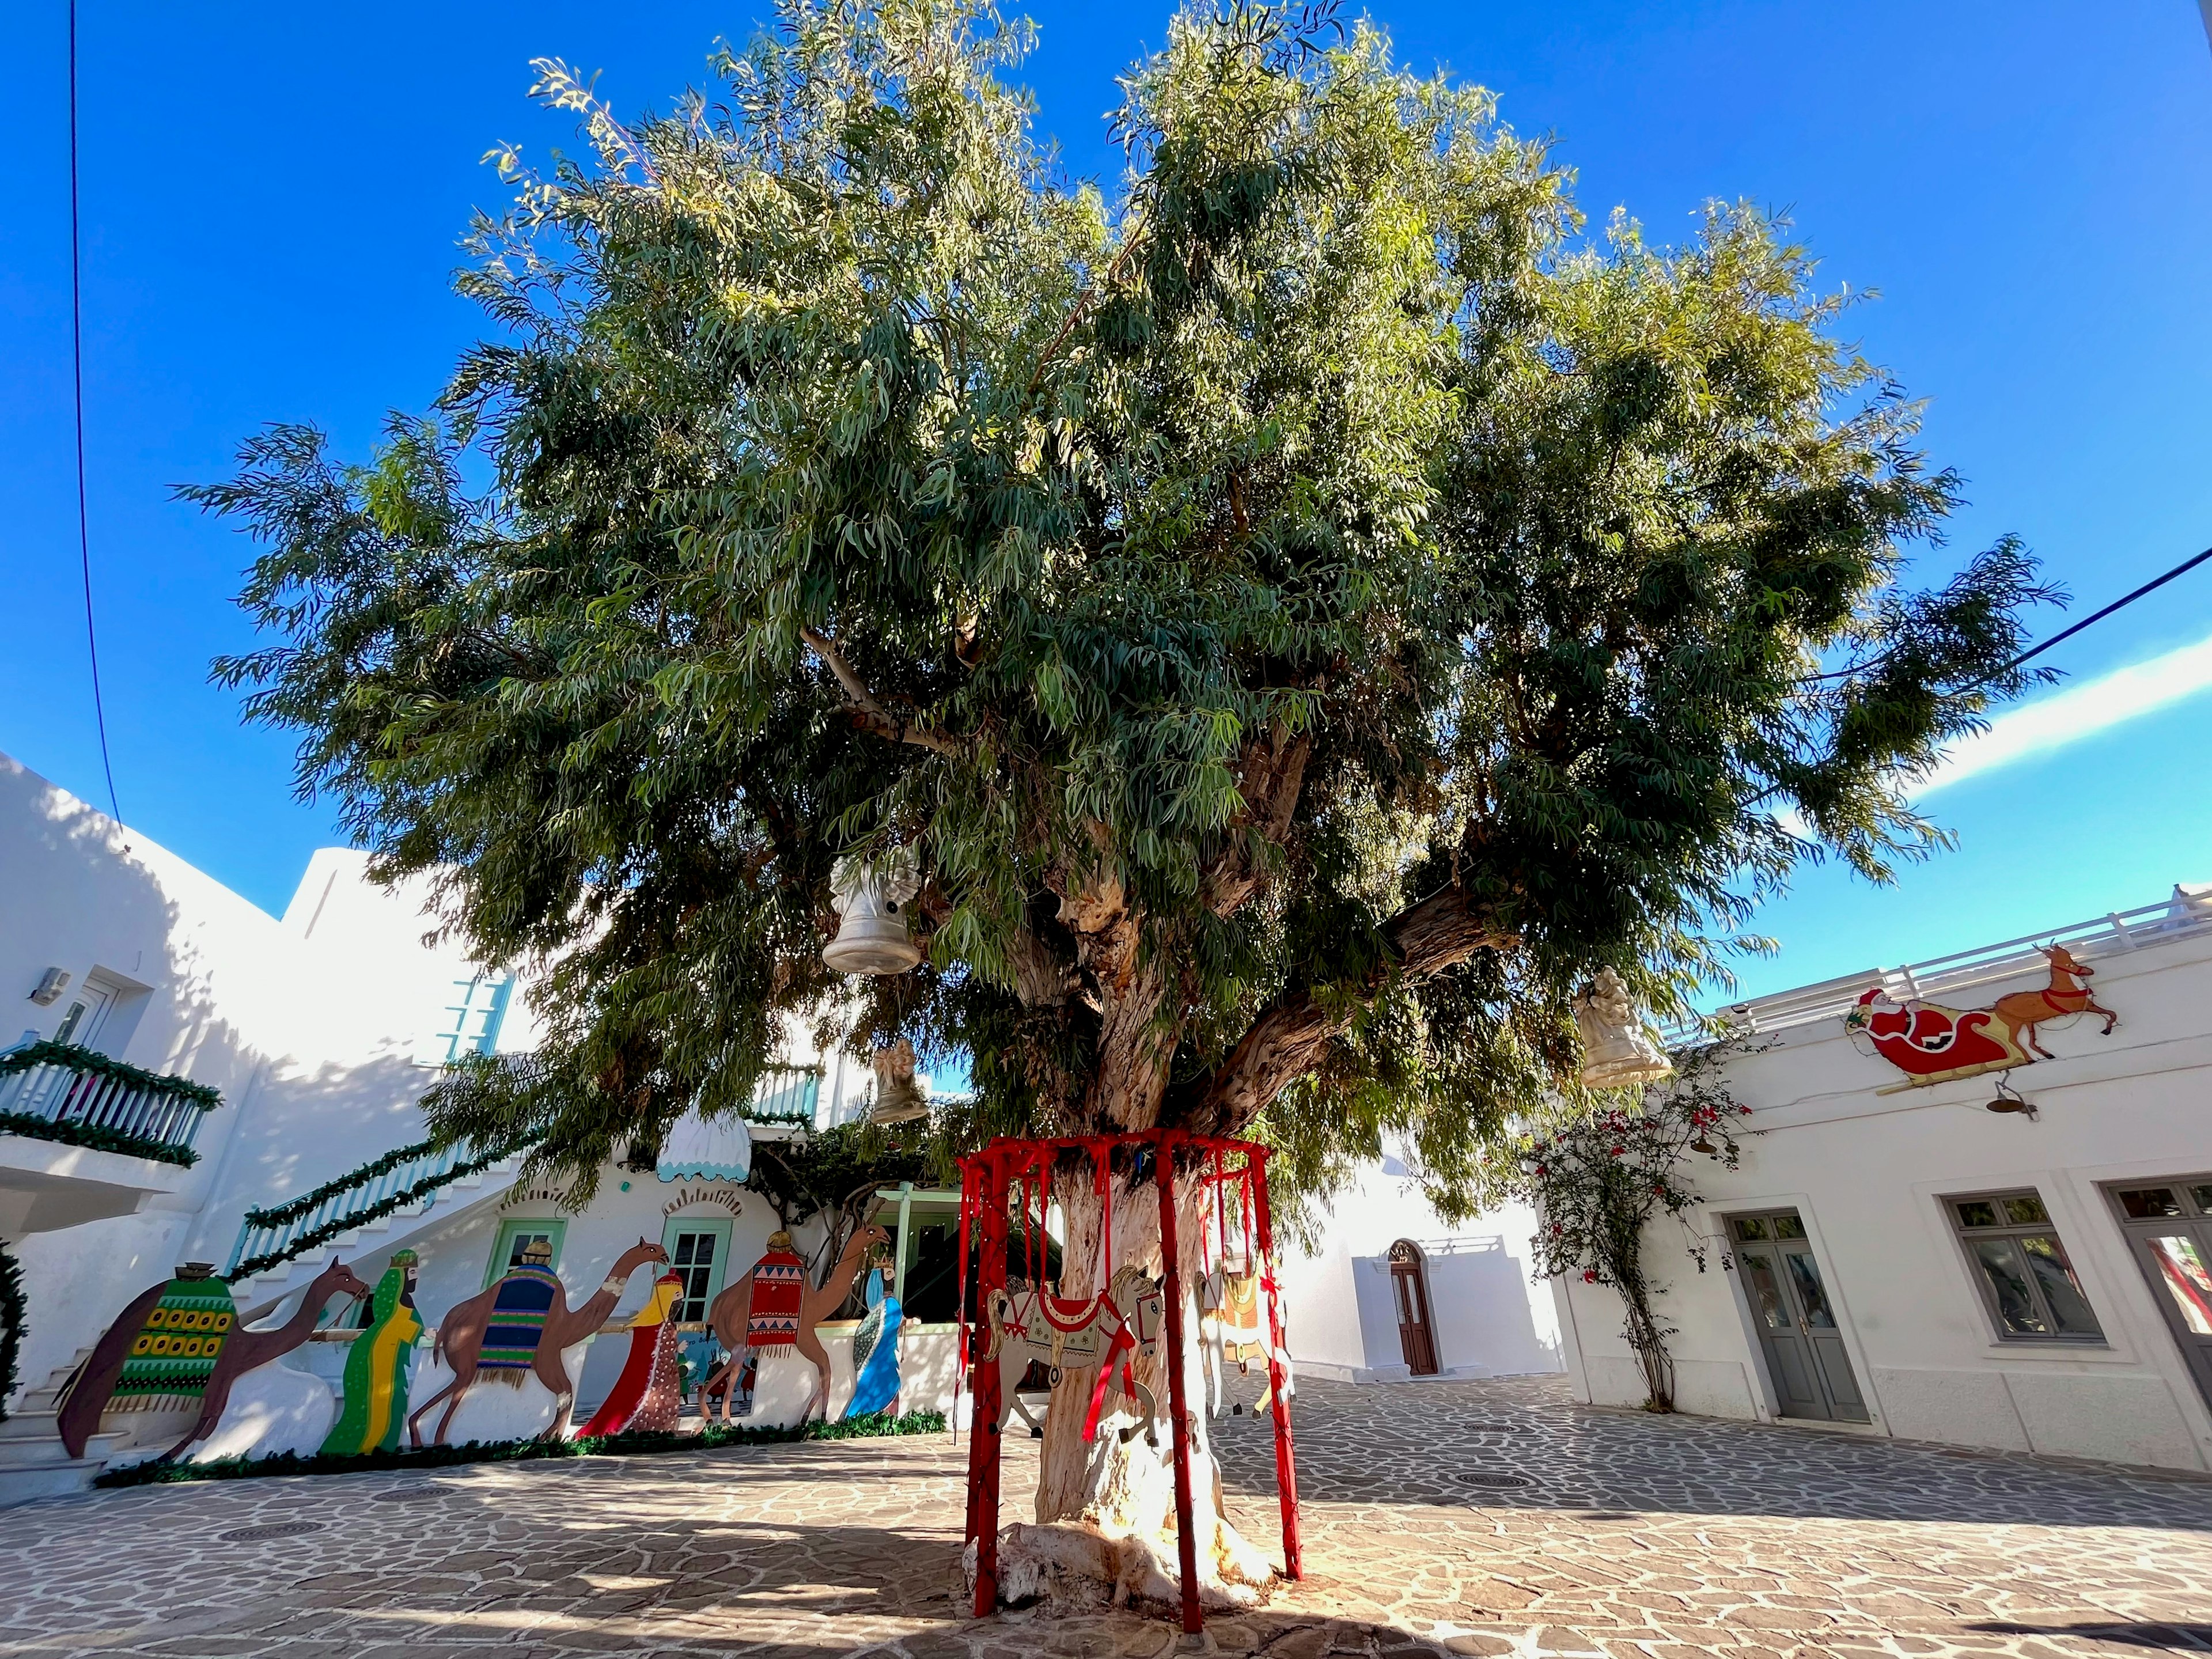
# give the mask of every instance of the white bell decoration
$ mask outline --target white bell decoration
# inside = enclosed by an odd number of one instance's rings
[[[871,1063],[876,1077],[873,1097],[866,1114],[866,1121],[878,1126],[927,1117],[930,1114],[927,1094],[915,1078],[915,1058],[911,1042],[902,1038],[874,1052]]]
[[[920,962],[923,953],[910,938],[903,908],[921,889],[918,859],[911,848],[899,849],[886,865],[870,866],[852,856],[840,859],[832,869],[832,899],[840,916],[839,933],[823,950],[823,963],[836,972],[857,975],[889,975],[907,972]]]
[[[1674,1067],[1662,1051],[1646,1036],[1628,989],[1616,971],[1609,966],[1600,969],[1590,990],[1575,1004],[1575,1015],[1585,1052],[1580,1080],[1589,1088],[1607,1088],[1652,1083],[1672,1074]]]

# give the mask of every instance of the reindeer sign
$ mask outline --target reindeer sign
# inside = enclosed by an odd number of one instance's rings
[[[2036,1028],[2047,1022],[2087,1012],[2104,1018],[2103,1035],[2109,1035],[2118,1024],[2117,1013],[2098,1004],[2086,983],[2095,971],[2073,957],[2064,946],[2057,945],[2040,950],[2051,967],[2050,984],[2039,990],[2009,994],[1986,1008],[1959,1010],[1917,999],[1898,1005],[1878,986],[1868,990],[1845,1018],[1847,1030],[1867,1032],[1881,1056],[1907,1074],[1907,1080],[1876,1090],[1884,1095],[2030,1064],[2037,1058],[2056,1058],[2038,1041]]]

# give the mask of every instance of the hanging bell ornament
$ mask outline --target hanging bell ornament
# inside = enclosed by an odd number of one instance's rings
[[[1648,1084],[1671,1075],[1674,1069],[1663,1052],[1645,1035],[1631,995],[1617,972],[1609,966],[1600,969],[1589,991],[1575,1004],[1575,1015],[1585,1052],[1580,1079],[1588,1088],[1608,1088]]]
[[[884,1125],[927,1117],[929,1110],[927,1095],[915,1076],[915,1058],[911,1042],[903,1038],[874,1051],[871,1063],[875,1074],[874,1095],[865,1115],[869,1124]]]
[[[904,908],[920,890],[918,860],[912,848],[899,849],[885,865],[869,865],[851,855],[839,860],[832,870],[832,899],[840,916],[839,933],[823,949],[823,962],[835,971],[854,975],[890,975],[907,972],[919,963],[923,953],[910,938]]]

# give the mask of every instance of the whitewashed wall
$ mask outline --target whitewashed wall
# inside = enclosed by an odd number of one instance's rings
[[[1290,1349],[1299,1368],[1316,1375],[1362,1382],[1401,1377],[1406,1371],[1389,1275],[1388,1250],[1396,1240],[1409,1237],[1423,1249],[1439,1367],[1447,1376],[1474,1376],[1556,1372],[1564,1368],[1556,1312],[1549,1289],[1531,1279],[1528,1251],[1535,1228],[1533,1213],[1520,1205],[1451,1226],[1437,1217],[1395,1156],[1363,1170],[1353,1184],[1333,1198],[1322,1221],[1319,1249],[1312,1255],[1285,1249],[1282,1276],[1291,1319]]]
[[[1718,1253],[1726,1214],[1794,1206],[1803,1217],[1877,1434],[2185,1468],[2212,1468],[2212,1420],[2116,1223],[2100,1183],[2212,1170],[2212,938],[2200,934],[2097,959],[2094,993],[2122,1021],[2108,1038],[2099,1019],[2081,1018],[2042,1027],[2043,1044],[2058,1055],[2007,1074],[2040,1111],[2038,1120],[1984,1110],[1996,1079],[1986,1076],[1885,1096],[1874,1091],[1903,1075],[1853,1041],[1837,1018],[1782,1030],[1727,1066],[1729,1090],[1754,1113],[1738,1172],[1693,1162],[1686,1173],[1705,1203],[1692,1224],[1716,1244],[1713,1270],[1698,1274],[1670,1223],[1657,1224],[1648,1238],[1648,1269],[1668,1287],[1655,1305],[1674,1337],[1680,1407],[1716,1416],[1771,1419],[1775,1402],[1738,1274],[1720,1269]],[[1944,1195],[2029,1187],[2040,1193],[2107,1338],[2102,1347],[1997,1341],[1942,1203]],[[1621,1305],[1609,1290],[1558,1281],[1575,1387],[1584,1400],[1640,1404],[1644,1389],[1621,1333]],[[2040,971],[1939,1000],[1972,1006],[2046,982]]]

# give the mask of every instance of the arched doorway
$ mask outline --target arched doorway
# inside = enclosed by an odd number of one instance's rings
[[[1419,1248],[1410,1240],[1400,1239],[1390,1247],[1389,1256],[1404,1363],[1414,1376],[1437,1376],[1438,1368],[1423,1258]]]

